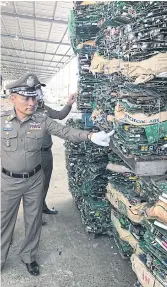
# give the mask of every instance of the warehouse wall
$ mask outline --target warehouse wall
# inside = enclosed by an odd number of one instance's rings
[[[75,92],[77,89],[77,70],[78,72],[77,63],[77,58],[75,57],[62,69],[53,77],[47,85],[47,89],[45,90],[44,91],[46,98],[47,101],[51,103],[61,104],[65,104],[70,93]]]

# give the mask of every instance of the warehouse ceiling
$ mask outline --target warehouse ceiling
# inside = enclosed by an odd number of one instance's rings
[[[46,82],[60,69],[69,61],[73,53],[68,36],[68,15],[73,5],[72,1],[12,1],[9,2],[1,1],[1,67],[2,75],[4,80],[13,80],[28,72],[36,73],[40,79]]]

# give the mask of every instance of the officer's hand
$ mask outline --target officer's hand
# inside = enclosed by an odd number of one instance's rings
[[[88,135],[88,138],[94,143],[101,146],[109,146],[110,139],[110,135],[111,136],[114,134],[115,130],[110,131],[112,132],[106,133],[103,131],[101,131],[97,133],[93,133]]]
[[[75,101],[77,96],[77,93],[72,93],[74,94],[71,94],[67,102],[68,105],[72,105]]]

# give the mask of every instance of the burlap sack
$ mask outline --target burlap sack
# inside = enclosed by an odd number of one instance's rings
[[[92,5],[97,4],[97,1],[84,1],[79,5],[83,6],[81,5]]]
[[[147,208],[145,212],[145,217],[148,219],[155,219],[160,221],[164,223],[165,224],[167,224],[167,203],[164,202],[160,200],[156,202],[155,205],[150,208]]]
[[[147,206],[147,203],[142,203],[134,205],[132,205],[124,195],[113,187],[111,183],[109,183],[107,187],[107,197],[111,204],[122,214],[127,216],[132,222],[137,223],[141,223],[144,218],[144,212]],[[126,207],[124,208],[123,209],[123,204]]]
[[[96,73],[104,73],[104,68],[106,64],[106,67],[109,63],[109,60],[103,58],[105,57],[101,56],[100,56],[96,53],[95,53],[92,59],[91,63],[90,70],[93,74]]]
[[[123,123],[126,123],[135,125],[139,126],[146,125],[155,124],[161,122],[167,121],[167,111],[164,111],[157,114],[154,114],[150,116],[148,116],[142,113],[131,114],[125,111],[125,110],[121,105],[117,104],[115,107],[115,116],[108,116],[107,119],[109,121],[113,121],[114,119]]]
[[[167,53],[160,53],[148,59],[144,60],[140,62],[126,62],[122,60],[118,59],[107,60],[102,56],[100,56],[96,53],[95,53],[91,63],[90,71],[93,73],[99,73],[112,74],[118,72],[118,71],[122,73],[122,75],[129,77],[134,77],[136,78],[134,82],[134,83],[138,84],[140,83],[144,83],[159,75],[159,74],[167,71]]]

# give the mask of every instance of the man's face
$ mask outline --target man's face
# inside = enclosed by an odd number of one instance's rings
[[[15,107],[16,111],[17,111],[23,115],[28,116],[33,114],[35,110],[37,103],[37,101],[35,97],[28,97],[17,94],[12,94],[11,96],[11,100]]]

